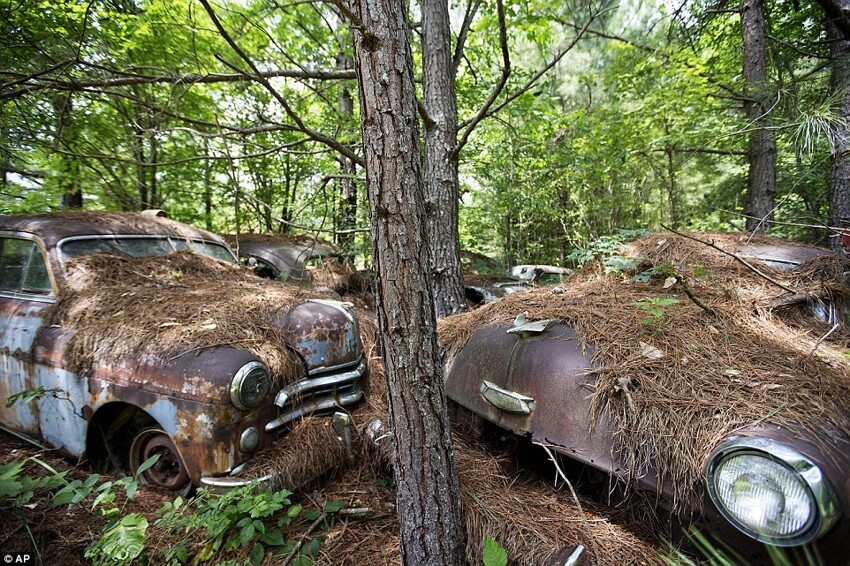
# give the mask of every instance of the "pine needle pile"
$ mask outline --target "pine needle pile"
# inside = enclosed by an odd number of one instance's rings
[[[596,564],[660,563],[657,547],[626,510],[609,508],[583,500],[581,510],[567,491],[560,491],[540,480],[522,478],[512,471],[508,454],[493,454],[492,449],[478,444],[455,428],[453,434],[455,461],[461,483],[462,503],[468,534],[467,557],[470,564],[481,564],[484,544],[488,536],[494,538],[506,550],[511,563],[545,564],[563,547],[584,544]],[[369,509],[365,520],[340,521],[330,530],[321,552],[319,564],[398,564],[401,560],[398,536],[399,528],[395,511],[395,491],[382,485],[381,478],[391,473],[388,468],[391,450],[389,439],[381,440],[379,451],[364,439],[364,430],[375,417],[387,422],[386,389],[375,320],[366,313],[358,313],[364,350],[369,368],[368,376],[363,385],[367,392],[367,401],[352,412],[352,419],[360,434],[356,435],[358,452],[351,462],[353,466],[339,471],[332,482],[326,482],[321,497],[345,502],[348,507]]]
[[[823,325],[810,316],[812,323],[800,325],[797,318],[790,324],[771,309],[771,305],[788,296],[822,296],[827,286],[835,296],[843,287],[847,261],[829,273],[807,266],[797,271],[781,271],[749,259],[760,275],[738,260],[699,242],[669,233],[651,236],[632,244],[628,253],[635,258],[640,273],[651,269],[653,277],[646,283],[633,282],[633,272],[604,274],[595,266],[587,268],[563,287],[510,296],[469,313],[442,320],[440,326],[441,345],[453,357],[476,329],[486,324],[509,323],[520,313],[528,311],[527,320],[555,319],[574,327],[582,342],[595,346],[594,370],[586,377],[594,392],[588,408],[614,432],[615,447],[634,478],[652,465],[659,474],[659,485],[672,484],[675,506],[682,510],[701,495],[701,472],[711,448],[738,428],[763,421],[809,433],[814,439],[849,438],[850,430],[850,362],[841,352],[842,341],[823,341]],[[743,237],[738,235],[700,235],[701,239],[713,238],[717,246],[734,252]],[[656,306],[658,316],[648,315],[648,305]]]
[[[274,377],[282,383],[289,383],[301,377],[302,370],[286,347],[286,338],[275,323],[294,305],[311,297],[324,298],[320,293],[259,278],[246,268],[189,252],[183,251],[163,256],[132,258],[124,255],[94,254],[72,259],[67,266],[68,277],[52,315],[53,324],[75,330],[66,346],[65,358],[74,373],[87,375],[96,364],[116,364],[123,360],[135,363],[153,363],[177,355],[206,348],[229,346],[250,351],[264,360]]]

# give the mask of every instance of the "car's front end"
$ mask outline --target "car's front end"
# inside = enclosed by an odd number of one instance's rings
[[[850,506],[847,473],[850,468],[850,442],[840,436],[828,438],[801,432],[793,433],[779,426],[761,423],[742,428],[718,443],[709,455],[705,467],[706,498],[704,515],[715,518],[715,522],[723,527],[713,534],[710,541],[731,546],[745,559],[755,561],[782,555],[799,558],[808,555],[829,564],[844,562],[847,556],[850,527],[845,515]]]
[[[365,397],[360,381],[366,370],[357,322],[346,303],[326,300],[321,293],[259,278],[237,263],[234,255],[218,236],[167,219],[108,213],[6,217],[4,221],[12,242],[30,243],[19,234],[43,244],[38,259],[58,291],[30,334],[34,336],[30,350],[18,352],[29,372],[25,382],[55,393],[32,401],[27,406],[35,425],[26,431],[32,439],[61,449],[74,456],[109,460],[157,486],[178,491],[193,485],[236,486],[261,478],[239,473],[309,416],[322,416],[322,426],[331,422],[332,413],[348,411]],[[143,465],[153,456],[159,457],[153,467]]]

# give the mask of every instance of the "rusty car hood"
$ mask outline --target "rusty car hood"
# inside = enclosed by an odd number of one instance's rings
[[[363,355],[356,318],[348,310],[352,304],[338,301],[318,299],[310,299],[290,309],[279,313],[272,322],[279,327],[287,338],[288,345],[295,351],[304,362],[307,374],[315,374],[350,365],[359,361]]]
[[[543,321],[542,330],[517,331],[511,324],[485,325],[471,336],[463,349],[447,363],[445,368],[446,394],[452,400],[501,427],[540,443],[556,446],[578,460],[618,475],[624,470],[612,448],[613,444],[606,413],[595,419],[591,413],[590,402],[594,385],[593,347],[581,344],[572,328],[564,324]],[[518,403],[515,407],[506,409],[498,406],[514,402]]]

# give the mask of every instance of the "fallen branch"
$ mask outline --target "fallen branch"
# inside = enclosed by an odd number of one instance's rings
[[[281,566],[288,566],[298,555],[305,542],[316,529],[321,524],[327,519],[327,513],[322,513],[320,517],[317,518],[303,534],[298,542],[286,557],[281,564]]]
[[[718,319],[717,311],[701,302],[691,291],[684,277],[680,275],[673,275],[681,285],[682,290],[691,301],[711,316]]]
[[[834,331],[841,327],[841,321],[836,321],[829,331],[827,331],[824,335],[819,338],[808,355],[808,357],[812,357],[816,351],[823,341],[827,339]]]
[[[713,241],[706,241],[683,233],[661,224],[662,228],[671,232],[677,235],[696,242],[701,243],[714,249],[725,255],[733,258],[742,264],[756,274],[771,283],[792,294],[797,294],[798,291],[772,278],[764,273],[735,253],[729,252],[715,245]]]
[[[580,517],[583,523],[593,549],[594,558],[598,561],[602,557],[589,522],[583,510],[583,508],[571,482],[567,478],[557,462],[549,447],[541,442],[534,442],[534,444],[543,448],[546,452],[548,457],[555,467],[558,476],[566,483],[569,488],[573,498],[579,511]]]

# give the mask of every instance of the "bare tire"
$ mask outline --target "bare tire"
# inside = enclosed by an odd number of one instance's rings
[[[144,483],[160,488],[172,491],[179,491],[189,488],[191,484],[187,469],[176,447],[166,432],[158,428],[146,428],[137,433],[131,444],[129,454],[129,464],[131,473],[135,475],[140,466],[151,457],[158,455],[158,460],[140,475],[139,480]]]

